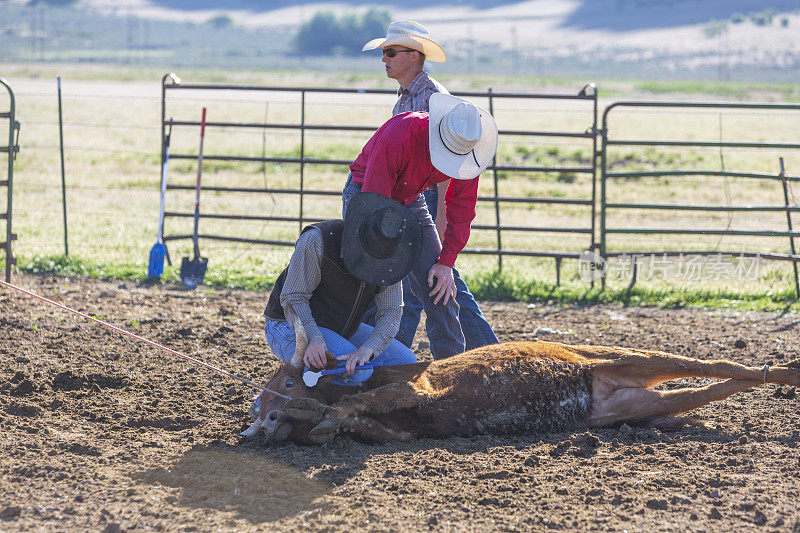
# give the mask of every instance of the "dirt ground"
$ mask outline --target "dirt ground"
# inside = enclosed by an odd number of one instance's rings
[[[242,441],[237,434],[250,424],[246,413],[252,391],[244,385],[8,288],[0,288],[0,531],[98,531],[250,531],[373,531],[648,530],[729,530],[800,531],[800,400],[793,389],[765,385],[695,412],[715,428],[692,427],[671,433],[625,426],[577,433],[418,440],[402,444],[363,444],[342,436],[324,448]],[[483,302],[483,309],[502,340],[540,339],[653,348],[703,358],[726,358],[754,365],[796,358],[800,347],[800,317],[791,315],[598,306],[582,307]],[[11,281],[37,293],[258,382],[275,364],[263,338],[261,313],[268,295],[254,292],[201,289],[188,292],[179,287],[18,276]],[[419,358],[430,358],[422,331],[416,336]]]

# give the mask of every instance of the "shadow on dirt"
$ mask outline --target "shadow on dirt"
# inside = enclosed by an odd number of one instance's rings
[[[170,469],[158,468],[137,474],[132,477],[145,484],[157,484],[183,489],[177,504],[194,509],[213,509],[232,512],[254,524],[275,521],[287,516],[292,516],[310,509],[314,500],[330,492],[330,486],[308,478],[303,472],[272,459],[265,453],[240,447],[198,445],[186,452]]]
[[[444,475],[459,462],[471,463],[474,456],[482,456],[496,449],[515,449],[518,461],[514,468],[491,469],[490,474],[478,474],[478,480],[488,476],[503,477],[522,472],[523,468],[536,470],[544,459],[557,460],[562,456],[582,458],[618,453],[624,455],[646,453],[651,444],[668,446],[680,443],[693,442],[709,444],[728,444],[740,438],[741,432],[731,432],[711,426],[704,427],[698,423],[667,432],[644,426],[622,424],[618,426],[549,434],[522,434],[509,436],[481,435],[471,437],[423,438],[401,443],[368,443],[341,436],[326,446],[300,445],[285,443],[269,445],[258,440],[244,441],[234,449],[259,457],[267,463],[314,471],[316,480],[323,486],[339,486],[345,484],[374,462],[385,456],[421,458],[415,462],[396,461],[393,468],[384,472],[383,477],[389,484],[395,476],[410,477]]]

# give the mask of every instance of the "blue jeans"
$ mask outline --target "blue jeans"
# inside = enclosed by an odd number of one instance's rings
[[[265,328],[265,337],[273,353],[280,359],[286,362],[291,361],[295,351],[296,340],[295,333],[291,326],[285,321],[267,320]],[[334,356],[346,355],[354,351],[366,341],[372,332],[373,327],[362,323],[349,340],[326,328],[319,327],[327,348]],[[417,363],[416,357],[410,349],[393,339],[384,351],[377,355],[373,361],[379,361],[384,365],[395,365]],[[337,376],[330,382],[338,385],[357,386],[371,377],[373,373],[373,368],[363,368],[356,370],[351,376]]]
[[[459,320],[465,341],[465,349],[469,350],[490,344],[496,344],[500,342],[482,313],[478,304],[457,269],[453,268],[453,273],[456,289],[456,300],[459,305]],[[411,292],[405,290],[405,279],[404,282],[404,307],[399,332],[395,338],[407,346],[411,345],[418,325],[423,307],[421,303]],[[424,191],[423,195],[429,212],[434,220],[436,220],[439,194],[437,188]]]
[[[428,273],[441,252],[441,248],[435,226],[426,206],[423,196],[419,195],[415,200],[406,206],[410,211],[416,215],[422,227],[423,238],[420,256],[407,277],[411,290],[415,292],[422,303],[426,313],[426,331],[434,360],[462,353],[465,347],[464,338],[458,319],[459,307],[455,299],[451,300],[445,305],[433,303],[428,290],[419,290],[427,287],[427,279]],[[361,191],[361,185],[353,183],[349,176],[343,191],[343,218],[344,218],[349,200]]]

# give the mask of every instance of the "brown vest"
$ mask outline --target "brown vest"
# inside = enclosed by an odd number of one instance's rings
[[[340,220],[331,220],[310,225],[303,229],[303,233],[313,227],[318,228],[322,233],[323,250],[321,264],[321,281],[312,293],[309,303],[313,317],[318,326],[329,329],[348,339],[355,333],[369,305],[380,288],[375,285],[366,284],[348,272],[341,257],[341,245],[344,222]],[[280,298],[288,268],[280,274],[275,283],[264,314],[268,319],[285,320],[285,314],[280,302]]]

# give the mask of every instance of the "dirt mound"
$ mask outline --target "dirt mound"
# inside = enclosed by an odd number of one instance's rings
[[[130,383],[127,378],[119,376],[111,376],[95,373],[84,375],[76,374],[69,370],[58,373],[54,378],[51,385],[53,389],[67,391],[96,387],[100,389],[110,388],[117,389],[127,387]]]

